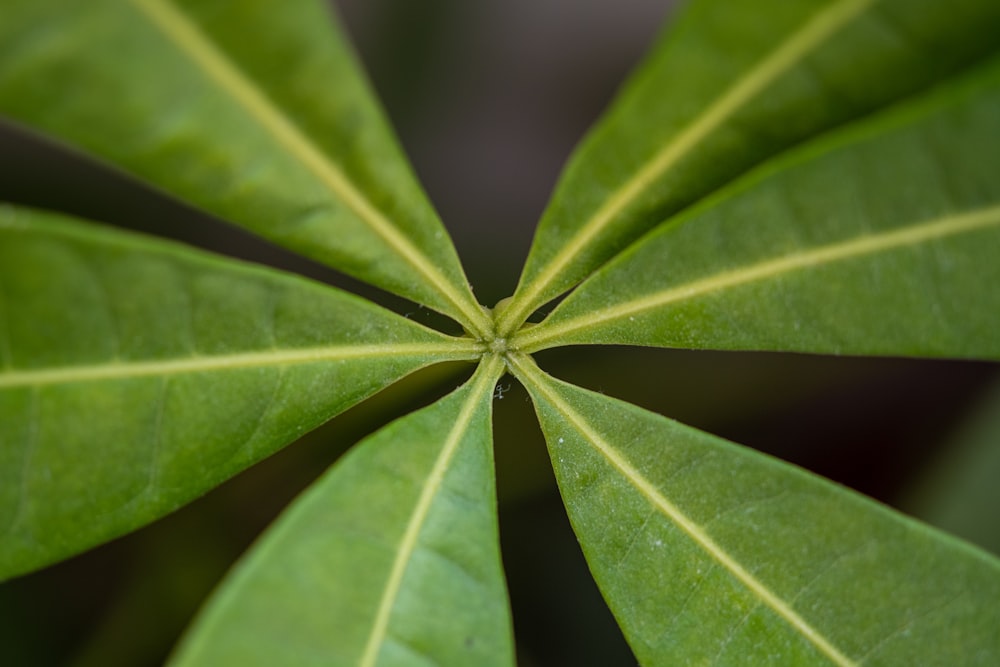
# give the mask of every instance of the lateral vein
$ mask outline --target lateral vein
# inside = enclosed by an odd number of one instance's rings
[[[425,483],[402,538],[380,601],[370,635],[359,663],[360,667],[372,667],[375,663],[387,632],[391,614],[400,590],[404,576],[435,498],[440,490],[449,465],[465,434],[477,406],[485,393],[491,389],[490,384],[495,383],[504,363],[495,355],[480,367],[468,398],[462,407]]]
[[[553,405],[578,432],[663,515],[680,528],[710,556],[726,569],[752,593],[813,644],[833,663],[842,667],[853,667],[856,663],[846,656],[801,616],[784,600],[772,591],[730,555],[717,543],[702,528],[671,502],[620,453],[594,430],[583,416],[578,413],[551,387],[549,382],[538,368],[515,357],[512,362]]]
[[[612,223],[617,216],[658,178],[687,154],[737,110],[788,70],[808,52],[816,48],[838,30],[875,2],[875,0],[840,0],[817,14],[730,88],[671,141],[654,154],[634,175],[610,195],[600,207],[536,277],[518,300],[519,309],[511,308],[502,324],[509,326],[528,315],[527,310],[537,305],[535,300],[573,258],[580,254],[584,247]]]
[[[465,298],[431,261],[376,208],[347,177],[342,170],[317,148],[285,114],[279,109],[180,12],[165,0],[132,0],[133,4],[207,74],[229,93],[282,145],[303,164],[349,208],[392,248],[401,258],[429,281],[467,319],[466,323],[478,329],[484,328],[485,317],[470,300]]]
[[[426,355],[436,355],[442,360],[469,360],[481,355],[481,348],[470,341],[468,345],[458,339],[452,342],[346,346],[342,347],[323,347],[238,353],[233,354],[132,362],[118,362],[96,365],[65,366],[54,368],[7,370],[0,372],[0,390],[4,389],[156,376],[165,376],[247,368],[342,361],[353,359]]]
[[[927,221],[905,228],[877,234],[870,234],[849,240],[820,247],[813,250],[766,261],[746,267],[723,272],[616,305],[600,311],[575,317],[549,327],[540,325],[512,343],[524,352],[542,349],[563,335],[593,327],[663,306],[773,277],[796,270],[813,268],[826,264],[978,230],[1000,224],[1000,205],[990,208],[963,213]]]

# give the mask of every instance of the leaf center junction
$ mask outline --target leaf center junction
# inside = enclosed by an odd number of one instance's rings
[[[504,356],[509,352],[514,352],[517,350],[509,344],[515,332],[506,332],[500,329],[499,325],[499,321],[503,313],[509,306],[512,300],[512,296],[499,300],[493,309],[487,309],[492,318],[492,326],[489,332],[479,340],[485,347],[484,353],[493,355]]]
[[[498,355],[502,355],[506,354],[508,350],[507,343],[507,339],[503,337],[496,337],[489,341],[489,351]]]

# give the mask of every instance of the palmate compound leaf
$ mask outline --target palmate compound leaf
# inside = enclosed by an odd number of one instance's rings
[[[472,331],[483,332],[489,321],[474,300],[448,235],[413,177],[359,71],[353,55],[322,0],[108,0],[5,0],[0,28],[0,112],[29,127],[65,141],[202,208],[298,252],[452,316]]]
[[[617,343],[691,348],[780,350],[825,353],[933,356],[1000,359],[1000,178],[1000,58],[994,58],[951,84],[805,146],[757,170],[724,191],[644,237],[578,288],[540,325],[526,329],[512,344],[527,352],[558,344]]]
[[[181,645],[172,664],[179,665],[456,665],[513,665],[513,642],[499,549],[491,429],[492,400],[495,384],[503,369],[503,361],[495,355],[484,361],[469,383],[430,406],[390,424],[357,445],[298,499],[240,562],[211,600]]]
[[[542,373],[528,357],[513,356],[513,369],[533,397],[565,504],[593,574],[642,665],[706,664],[721,665],[996,665],[1000,659],[1000,560],[848,490],[782,462],[627,404],[556,380]]]
[[[515,299],[498,320],[502,334],[512,332],[534,309],[576,284],[648,230],[760,162],[804,140],[941,81],[1000,48],[1000,4],[994,0],[756,0],[747,3],[728,0],[691,0],[569,163],[539,226]]]
[[[326,420],[410,372],[436,361],[476,358],[472,344],[439,334],[351,295],[306,280],[220,258],[169,243],[36,212],[3,207],[0,218],[0,580],[54,562],[147,523],[199,495]]]

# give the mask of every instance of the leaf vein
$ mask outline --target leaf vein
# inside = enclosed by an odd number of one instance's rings
[[[616,569],[620,569],[625,563],[637,544],[645,533],[649,522],[657,515],[656,508],[651,508],[642,523],[633,530],[627,542],[627,546],[623,551],[616,564]]]
[[[275,140],[312,172],[327,188],[394,251],[441,293],[457,310],[471,327],[483,334],[490,327],[485,315],[448,280],[426,255],[362,194],[341,168],[304,135],[300,128],[281,110],[223,53],[186,17],[167,0],[131,0],[133,5],[177,47],[240,104],[242,108],[273,136]]]
[[[280,366],[278,369],[278,375],[274,382],[271,392],[264,407],[259,411],[259,415],[252,430],[240,446],[232,454],[229,458],[230,463],[251,448],[253,442],[263,429],[268,417],[274,408],[284,388],[287,366]]]
[[[962,591],[957,593],[949,599],[942,603],[924,611],[915,617],[909,619],[884,637],[860,658],[858,662],[858,667],[865,663],[886,645],[896,637],[906,632],[911,628],[919,621],[934,614],[936,614],[968,595],[967,591]]]
[[[250,352],[170,359],[15,370],[0,373],[0,390],[21,387],[37,387],[49,385],[170,375],[274,366],[344,361],[357,359],[427,355],[436,355],[439,361],[454,360],[473,360],[481,354],[481,349],[472,341],[455,339],[451,342],[371,345],[304,348],[259,352]]]
[[[553,381],[545,376],[539,368],[522,355],[511,355],[511,363],[559,412],[569,424],[579,432],[607,462],[621,474],[658,511],[687,534],[697,545],[721,565],[753,595],[770,608],[821,651],[830,661],[842,667],[854,667],[855,663],[846,656],[781,598],[731,556],[699,525],[684,513],[661,493],[625,456],[598,434],[586,419],[572,408],[552,387]]]
[[[559,251],[518,300],[518,305],[510,308],[501,319],[501,328],[511,328],[522,322],[535,299],[569,262],[581,253],[587,244],[604,231],[627,206],[651,186],[664,173],[694,149],[700,142],[750,100],[837,31],[873,4],[876,0],[839,0],[814,16],[721,95],[701,114],[697,116],[677,135],[652,156],[632,177],[612,193],[563,248]]]
[[[745,625],[751,616],[761,607],[760,601],[750,606],[738,621],[731,624],[729,630],[724,638],[720,641],[718,649],[715,656],[711,660],[711,665],[717,665],[721,661],[722,657],[734,638]]]
[[[795,254],[790,254],[729,271],[725,271],[618,304],[612,307],[572,318],[551,326],[539,325],[513,341],[512,345],[522,352],[533,352],[558,343],[558,338],[566,334],[584,331],[597,325],[635,315],[670,304],[772,278],[794,271],[810,269],[828,264],[980,230],[1000,224],[1000,205],[933,219],[907,227],[875,234],[868,234]]]
[[[477,406],[484,396],[490,394],[499,374],[503,368],[503,361],[494,355],[480,367],[468,398],[462,407],[424,484],[420,496],[407,524],[376,612],[375,619],[362,656],[358,663],[362,667],[373,667],[378,657],[382,645],[388,633],[390,616],[401,588],[404,576],[413,554],[417,547],[420,533],[430,512],[433,501],[441,489],[447,469],[467,430]]]

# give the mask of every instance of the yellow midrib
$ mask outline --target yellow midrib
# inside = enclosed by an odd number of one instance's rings
[[[609,196],[598,209],[534,279],[521,294],[515,295],[516,301],[501,319],[500,329],[506,331],[520,324],[529,315],[543,292],[566,266],[596,237],[606,229],[629,204],[742,106],[835,32],[875,2],[875,0],[840,0],[817,14],[731,87],[701,114],[694,119],[670,142],[658,151],[629,179]]]
[[[489,330],[489,321],[476,304],[460,292],[429,259],[378,210],[370,202],[329,158],[299,130],[297,126],[281,111],[218,50],[190,20],[165,0],[130,0],[133,4],[185,54],[224,89],[292,155],[308,168],[342,202],[383,239],[390,248],[437,289],[465,320],[464,324],[482,334]]]
[[[846,656],[802,617],[786,602],[755,577],[718,544],[697,524],[672,503],[623,456],[594,430],[582,415],[578,413],[550,386],[550,382],[537,367],[519,357],[512,357],[512,363],[531,383],[563,416],[570,424],[662,514],[682,530],[711,557],[727,570],[753,594],[799,632],[835,664],[841,667],[853,667],[856,663]]]
[[[440,489],[449,465],[463,438],[476,408],[480,405],[483,396],[498,379],[504,362],[495,354],[480,366],[473,386],[428,476],[399,545],[394,562],[381,597],[369,637],[359,663],[360,667],[373,667],[386,636],[391,615],[407,568],[417,545],[418,540],[434,500]]]
[[[550,344],[558,344],[559,337],[576,333],[662,306],[762,280],[797,270],[813,268],[824,264],[845,260],[981,229],[1000,224],[1000,206],[936,219],[908,227],[878,234],[873,234],[733,270],[720,273],[577,317],[549,326],[542,324],[536,328],[528,329],[524,335],[513,340],[511,344],[521,351],[532,352],[542,349]]]
[[[431,355],[441,361],[474,359],[483,353],[480,344],[456,338],[453,342],[395,344],[305,348],[191,357],[149,361],[112,361],[102,364],[16,370],[0,370],[0,390],[5,389],[155,376],[159,377],[202,372],[349,360],[353,359]]]

